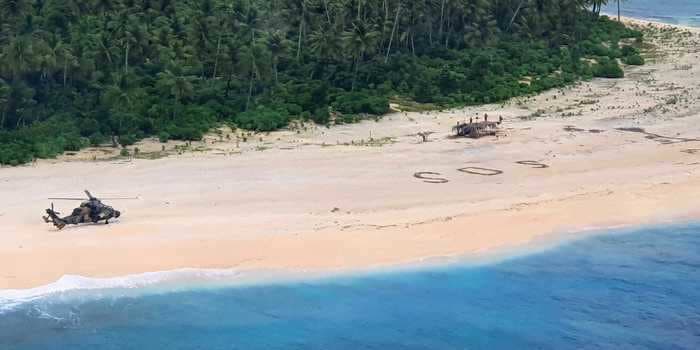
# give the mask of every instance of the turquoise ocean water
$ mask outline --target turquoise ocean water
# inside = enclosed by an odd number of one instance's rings
[[[199,288],[195,285],[168,293],[166,287],[139,294],[127,289],[65,292],[16,305],[0,313],[0,349],[375,349],[700,349],[700,224],[681,224],[607,233],[564,244],[555,248],[484,265],[456,264],[397,272],[380,272],[349,277],[326,278],[304,282]]]
[[[625,16],[662,22],[673,24],[697,27],[700,27],[700,0],[623,0],[621,3],[621,14]],[[610,0],[609,5],[603,8],[603,12],[616,16],[617,12],[617,2],[614,0]]]

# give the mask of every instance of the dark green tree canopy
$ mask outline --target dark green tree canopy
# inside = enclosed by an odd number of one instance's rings
[[[229,122],[248,129],[270,130],[286,126],[291,118],[310,118],[322,124],[329,121],[329,111],[356,115],[385,113],[392,95],[444,105],[492,102],[561,85],[593,75],[618,76],[617,58],[634,65],[641,62],[637,52],[618,48],[618,39],[640,35],[596,14],[605,1],[591,0],[99,0],[0,0],[0,164],[17,164],[117,138],[125,145],[152,134],[164,138],[197,139],[216,123]],[[583,56],[605,56],[604,66],[591,68]],[[533,82],[527,86],[519,83],[525,76]]]

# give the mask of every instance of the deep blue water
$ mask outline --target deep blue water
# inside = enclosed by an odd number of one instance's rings
[[[673,24],[700,27],[700,0],[623,0],[621,3],[621,14],[624,16],[657,21]],[[617,14],[617,0],[609,0],[609,4],[603,8],[603,12],[613,15]]]
[[[408,349],[700,349],[700,224],[684,224],[599,235],[542,252],[481,266],[461,264],[398,272],[389,272],[271,285],[198,289],[163,294],[120,296],[118,292],[102,292],[102,296],[65,298],[50,297],[32,302],[0,315],[0,349]]]

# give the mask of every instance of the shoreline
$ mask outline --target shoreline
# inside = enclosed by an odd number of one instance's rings
[[[621,14],[620,18],[622,22],[631,23],[642,25],[665,26],[677,28],[679,29],[695,31],[700,30],[700,26],[694,26],[664,22],[659,20],[655,20],[651,18],[640,18],[622,15]],[[617,19],[617,14],[613,13],[601,12],[601,16],[604,15],[614,20]]]
[[[256,135],[262,140],[248,145],[254,150],[232,155],[233,144],[209,139],[202,143],[209,151],[159,159],[124,162],[48,161],[32,166],[0,169],[0,215],[6,224],[0,231],[0,290],[32,288],[56,281],[66,274],[103,278],[184,268],[311,271],[346,271],[390,268],[446,256],[468,256],[524,247],[539,239],[556,240],[574,231],[578,238],[586,227],[640,226],[676,219],[700,218],[694,201],[700,194],[700,122],[700,110],[695,102],[700,94],[694,74],[700,74],[698,55],[677,42],[676,50],[666,50],[677,57],[626,69],[628,77],[617,80],[598,79],[531,97],[515,99],[504,105],[485,105],[443,112],[392,113],[381,120],[294,133],[290,131]],[[57,231],[39,222],[46,196],[79,194],[85,186],[98,196],[121,194],[140,196],[138,201],[109,203],[126,214],[112,225],[90,225]],[[451,125],[468,117],[486,114],[506,117],[506,138],[465,140],[447,138]],[[471,166],[504,171],[498,176],[478,176],[459,170]],[[447,183],[427,183],[413,176],[420,172],[435,172]],[[415,134],[425,131],[434,132],[428,143],[419,143]],[[522,161],[539,162],[548,168],[522,166]],[[138,145],[145,150],[161,146],[155,143]],[[697,41],[700,30],[689,27]],[[65,212],[70,204],[58,203]]]
[[[556,233],[538,238],[526,244],[515,246],[503,246],[490,251],[452,256],[430,257],[398,265],[380,266],[371,266],[355,269],[348,269],[305,271],[284,269],[251,269],[247,270],[229,269],[185,268],[100,278],[74,275],[67,275],[52,283],[25,289],[0,289],[0,314],[15,310],[20,306],[33,301],[59,295],[64,301],[72,298],[85,296],[84,292],[100,291],[97,297],[102,297],[116,291],[118,296],[136,297],[148,295],[204,290],[212,288],[242,288],[303,283],[322,283],[339,279],[349,279],[380,275],[388,275],[457,268],[476,268],[545,253],[576,242],[601,236],[618,235],[635,235],[644,230],[689,225],[699,225],[700,221],[694,219],[680,222],[667,220],[641,225],[625,225],[603,228],[591,228],[578,232]]]

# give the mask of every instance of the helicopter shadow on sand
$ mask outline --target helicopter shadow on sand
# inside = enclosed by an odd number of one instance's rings
[[[109,221],[109,225],[102,222],[98,223],[89,222],[81,223],[77,225],[68,225],[61,229],[55,227],[49,231],[51,232],[57,233],[62,232],[78,232],[82,229],[86,229],[92,227],[101,227],[106,226],[108,227],[122,222],[121,219],[113,219]]]

